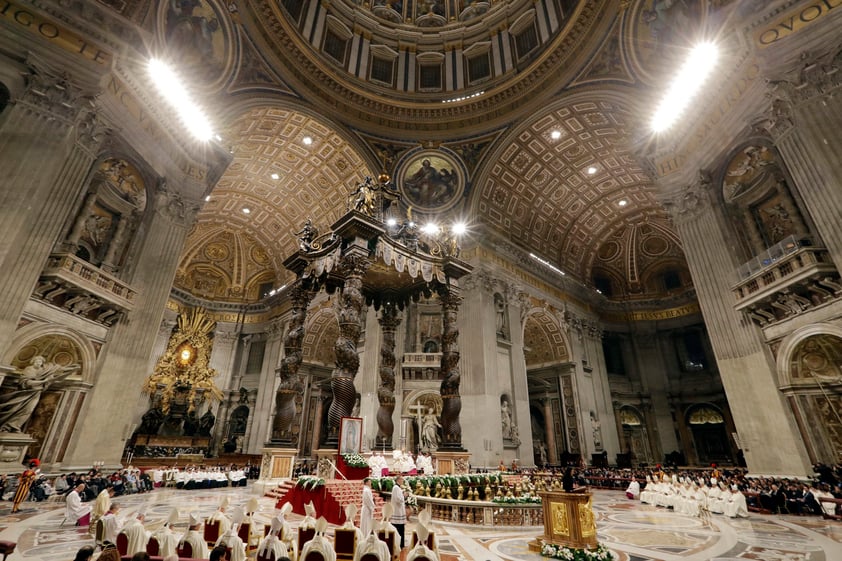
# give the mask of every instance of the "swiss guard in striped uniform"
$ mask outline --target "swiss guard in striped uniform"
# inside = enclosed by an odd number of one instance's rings
[[[29,461],[29,469],[22,472],[19,478],[18,486],[13,499],[13,507],[11,512],[14,513],[18,512],[20,504],[28,498],[32,483],[38,478],[38,469],[40,465],[40,461],[34,458]]]

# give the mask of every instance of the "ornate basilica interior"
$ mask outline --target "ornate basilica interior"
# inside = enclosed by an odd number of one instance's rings
[[[814,462],[837,463],[842,453],[842,165],[838,148],[842,139],[842,5],[835,1],[753,0],[361,0],[169,0],[6,0],[0,4],[0,373],[6,398],[0,398],[0,462],[17,465],[26,453],[55,471],[122,462],[126,455],[170,457],[178,453],[257,454],[280,447],[303,459],[337,447],[342,418],[361,418],[361,451],[399,449],[465,458],[474,466],[561,464],[575,459],[629,466],[674,461],[680,465],[743,464],[757,474],[806,475]],[[700,91],[670,129],[652,133],[651,116],[692,46],[701,40],[716,43],[720,56]],[[168,62],[210,122],[211,136],[198,141],[168,102],[150,74],[150,59]]]

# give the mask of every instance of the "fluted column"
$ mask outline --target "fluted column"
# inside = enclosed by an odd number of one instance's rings
[[[0,295],[0,351],[6,350],[13,336],[19,317],[37,281],[39,275],[82,191],[85,179],[94,160],[105,131],[81,90],[57,75],[42,71],[28,76],[28,87],[5,111],[0,124],[0,168],[3,178],[0,182]]]
[[[319,449],[321,440],[321,431],[323,423],[324,407],[324,398],[323,391],[319,388],[314,388],[313,393],[316,402],[315,409],[313,413],[313,432],[311,446],[312,451]]]
[[[328,439],[331,444],[338,444],[338,431],[341,418],[350,415],[355,402],[355,393],[354,380],[359,368],[359,357],[357,351],[357,346],[365,317],[364,311],[365,301],[362,293],[363,277],[371,263],[367,255],[355,252],[343,255],[340,265],[340,274],[344,279],[339,304],[339,334],[334,346],[336,361],[336,366],[331,375],[331,385],[333,400],[328,412]]]
[[[124,248],[126,242],[127,236],[132,219],[132,214],[125,214],[120,216],[116,230],[111,240],[102,264],[102,268],[112,273],[116,273],[118,269],[118,264],[119,256]]]
[[[757,328],[734,309],[731,286],[735,281],[737,264],[735,257],[734,238],[727,229],[726,222],[711,199],[713,186],[703,173],[695,184],[664,201],[679,232],[724,386],[751,471],[765,474],[804,475],[810,472],[807,454],[790,412],[778,390],[771,358],[762,346]]]
[[[839,165],[838,149],[842,141],[842,100],[840,80],[842,68],[838,62],[828,66],[818,63],[810,65],[812,70],[798,73],[793,81],[772,82],[770,95],[773,99],[768,110],[757,123],[772,136],[794,181],[795,187],[838,269],[842,269],[842,222],[839,218],[840,197],[838,187],[842,181],[842,169]]]
[[[449,286],[442,289],[439,295],[441,300],[443,313],[441,370],[442,380],[440,391],[443,403],[440,421],[442,426],[443,440],[440,450],[462,450],[460,416],[461,408],[459,360],[460,355],[458,342],[459,332],[457,325],[458,308],[461,301],[457,288]]]
[[[552,402],[549,397],[545,397],[539,400],[543,407],[543,411],[545,420],[545,429],[547,450],[548,462],[553,465],[558,464],[559,460],[558,452],[556,443],[555,428],[553,420],[552,406]]]
[[[98,199],[97,193],[93,192],[89,192],[86,196],[72,229],[66,240],[66,245],[62,248],[74,253],[78,248],[78,243],[81,237],[87,217],[91,215]]]
[[[199,205],[195,203],[185,203],[180,196],[162,186],[158,191],[154,203],[154,210],[149,217],[145,237],[135,253],[136,264],[134,276],[128,280],[138,291],[135,308],[112,327],[109,341],[98,362],[95,385],[86,402],[81,417],[83,421],[75,432],[73,440],[69,446],[65,464],[74,467],[87,465],[96,456],[111,465],[119,462],[123,448],[125,427],[133,421],[134,409],[126,406],[127,400],[135,401],[148,374],[147,365],[164,312],[184,242]]]
[[[305,331],[304,326],[308,307],[315,294],[309,282],[299,279],[289,292],[292,310],[287,332],[284,338],[284,356],[278,371],[280,382],[275,395],[275,404],[271,444],[289,447],[297,445],[297,437],[292,430],[296,415],[296,408],[295,401],[296,395],[302,392],[303,386],[298,372],[302,359],[302,345]]]
[[[394,427],[392,417],[395,407],[395,335],[397,327],[401,322],[397,307],[394,303],[384,303],[379,320],[382,334],[382,341],[380,349],[380,365],[379,369],[380,381],[377,392],[379,405],[377,415],[378,431],[376,443],[376,447],[382,450],[391,449]]]

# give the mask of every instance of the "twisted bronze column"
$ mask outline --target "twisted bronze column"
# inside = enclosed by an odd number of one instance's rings
[[[457,312],[461,298],[452,286],[441,289],[440,296],[443,312],[443,321],[441,370],[443,378],[440,389],[443,405],[440,419],[443,436],[443,441],[439,449],[461,450],[461,427],[459,419],[461,410],[461,398],[459,393],[460,377],[458,366],[459,357],[458,342]]]
[[[350,415],[355,401],[354,379],[359,369],[359,357],[357,351],[357,345],[362,328],[364,317],[365,302],[362,292],[363,278],[371,262],[367,255],[349,254],[342,257],[338,272],[345,279],[339,300],[338,318],[339,322],[339,335],[334,346],[336,361],[336,367],[331,374],[331,384],[333,400],[328,412],[328,438],[331,443],[337,442],[338,431],[341,418]]]
[[[276,392],[275,413],[272,430],[272,441],[285,445],[293,446],[297,445],[297,435],[293,429],[294,422],[297,416],[295,401],[297,395],[301,393],[303,389],[298,370],[302,361],[302,345],[305,332],[304,327],[308,307],[316,292],[308,281],[298,280],[290,290],[289,294],[292,307],[292,312],[288,330],[284,340],[284,357],[278,371],[280,379],[280,384]]]
[[[394,426],[392,418],[395,406],[395,369],[396,359],[394,354],[396,329],[402,320],[398,317],[398,307],[393,303],[384,303],[379,320],[382,334],[382,341],[380,351],[380,365],[379,369],[380,381],[377,392],[379,404],[377,415],[378,430],[376,446],[382,449],[391,449]]]

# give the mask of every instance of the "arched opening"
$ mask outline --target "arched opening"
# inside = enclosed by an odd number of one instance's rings
[[[725,421],[723,414],[719,409],[707,404],[693,405],[687,412],[686,421],[692,435],[694,445],[699,463],[705,464],[715,462],[730,462],[731,458]]]
[[[785,370],[781,382],[805,443],[811,463],[835,464],[842,455],[842,334],[815,332],[817,326],[811,326],[808,330],[813,331],[794,343],[788,353],[784,348],[780,359]]]
[[[624,444],[624,454],[628,455],[627,467],[634,465],[650,465],[654,460],[645,421],[643,415],[633,407],[626,406],[619,409],[619,418],[622,429],[622,437]],[[618,458],[619,465],[621,458]]]

